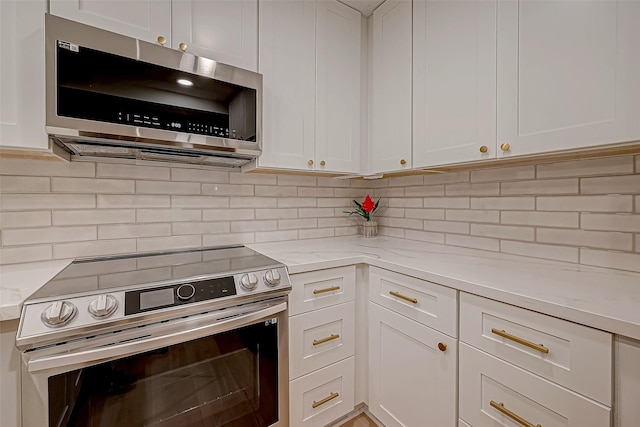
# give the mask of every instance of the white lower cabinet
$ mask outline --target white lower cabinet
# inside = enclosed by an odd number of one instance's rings
[[[346,358],[354,354],[355,338],[355,302],[351,302],[291,317],[289,326],[290,378],[295,378]]]
[[[456,405],[457,340],[374,303],[369,303],[369,411],[387,427],[401,426],[408,427],[440,427],[455,426],[457,420]]]
[[[355,375],[355,358],[351,357],[299,378],[290,382],[290,395],[291,427],[305,426],[322,427],[352,411],[354,407]]]
[[[611,425],[611,409],[511,364],[461,342],[459,351],[460,361],[459,368],[460,386],[459,405],[460,417],[473,427],[493,427],[500,426],[511,427],[516,425],[554,427],[607,427]]]

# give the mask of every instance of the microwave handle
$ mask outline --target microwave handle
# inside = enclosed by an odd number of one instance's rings
[[[27,369],[31,373],[52,369],[57,369],[78,364],[91,364],[125,357],[162,347],[168,346],[235,329],[255,322],[262,318],[271,316],[286,310],[287,306],[286,301],[278,304],[264,308],[188,331],[182,331],[128,342],[121,344],[102,347],[74,353],[62,354],[28,360]]]

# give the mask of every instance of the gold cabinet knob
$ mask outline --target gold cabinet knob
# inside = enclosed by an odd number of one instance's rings
[[[323,159],[320,163],[320,166],[325,166],[326,164],[326,163]]]
[[[488,151],[488,147],[484,145],[480,147],[479,151],[482,153],[487,153]]]
[[[440,342],[439,344],[438,342],[438,349],[443,352],[445,352],[447,348],[447,345],[444,343]]]
[[[160,35],[160,36],[157,37],[157,41],[160,45],[164,46],[165,45],[167,40],[166,39],[165,37]]]
[[[406,160],[405,159],[401,159],[400,162],[401,165],[405,165],[406,164]]]
[[[504,151],[509,151],[510,149],[510,144],[506,143],[504,143],[500,145],[501,150]]]
[[[308,163],[309,166],[312,166],[314,164],[313,160],[309,160]]]
[[[187,48],[188,47],[186,43],[180,43],[179,45],[179,49],[184,52],[186,52]]]

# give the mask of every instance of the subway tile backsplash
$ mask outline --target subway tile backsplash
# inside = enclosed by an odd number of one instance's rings
[[[0,160],[0,264],[192,247],[279,241],[353,235],[357,233],[358,217],[348,217],[343,211],[352,208],[351,198],[382,197],[383,208],[378,216],[381,235],[640,272],[640,156],[625,155],[607,158],[390,178],[372,181],[339,179],[285,174],[236,173],[179,165],[124,162],[64,162],[4,158]]]
[[[433,242],[492,251],[640,272],[640,156],[624,155],[614,157],[491,169],[442,174],[424,175],[422,185],[414,178],[405,189],[405,197],[395,197],[383,201],[389,207],[381,214],[382,234],[409,239]],[[407,178],[388,178],[388,186],[379,186],[372,193],[386,195],[386,190],[396,187],[397,181],[404,182]],[[421,210],[417,205],[413,196],[425,194]],[[439,194],[430,188],[440,185],[444,187],[444,194]]]

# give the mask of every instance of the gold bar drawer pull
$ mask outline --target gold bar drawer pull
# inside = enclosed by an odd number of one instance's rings
[[[337,393],[332,393],[328,396],[325,398],[321,400],[316,402],[316,401],[313,402],[312,407],[314,409],[338,397],[339,395],[339,393],[335,392]]]
[[[540,344],[536,344],[505,332],[504,330],[499,330],[495,328],[492,328],[491,332],[499,336],[510,340],[530,348],[538,351],[545,354],[549,354],[549,349],[544,346],[545,345]]]
[[[497,410],[508,417],[525,427],[543,427],[540,424],[534,425],[518,415],[504,407],[504,404],[501,402],[496,402],[491,399],[490,405]]]
[[[396,297],[412,303],[417,305],[418,301],[416,298],[411,298],[394,291],[390,291],[389,294]]]
[[[313,345],[315,346],[334,340],[339,338],[341,336],[338,334],[331,334],[329,337],[323,338],[319,340],[313,340]]]
[[[332,287],[321,289],[317,289],[313,290],[313,294],[315,295],[324,293],[329,292],[340,290],[340,286],[332,286]]]

